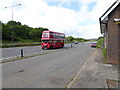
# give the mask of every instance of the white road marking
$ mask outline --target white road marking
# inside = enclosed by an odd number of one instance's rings
[[[69,84],[67,87],[67,89],[71,87],[80,73],[86,65],[89,59],[88,59],[83,66],[79,71],[74,78]]]
[[[85,68],[86,65],[91,58],[88,58],[88,59],[79,71],[71,82],[68,84],[67,89],[68,89],[72,86],[76,79],[84,68]],[[95,51],[93,54],[94,56]],[[92,56],[91,55],[91,57],[92,57]]]

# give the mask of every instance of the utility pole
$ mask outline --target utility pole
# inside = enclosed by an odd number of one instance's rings
[[[13,8],[17,6],[20,6],[22,4],[17,4],[15,5],[14,5],[10,7],[4,7],[7,8],[11,8],[11,18],[13,22]],[[11,26],[11,31],[12,41],[12,43],[14,38],[13,35],[13,31],[12,27],[14,26]]]

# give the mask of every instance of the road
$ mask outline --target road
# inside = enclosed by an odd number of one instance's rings
[[[73,48],[62,49],[58,49],[57,52],[53,52],[48,54],[43,55],[34,57],[21,60],[13,62],[4,63],[2,66],[2,71],[3,69],[2,75],[3,83],[2,81],[3,87],[4,88],[66,88],[71,81],[72,81],[75,76],[84,65],[86,62],[96,50],[95,48],[91,48],[89,44],[85,43],[87,44],[82,45],[78,44],[79,45],[74,45]]]
[[[18,56],[22,55],[21,54],[21,49],[23,49],[24,54],[38,53],[41,53],[39,52],[43,51],[41,47],[42,46],[26,46],[22,47],[18,47],[6,48],[2,48],[2,58],[8,58]],[[65,44],[66,48],[67,47],[71,46],[69,44]]]
[[[27,54],[37,52],[41,52],[42,51],[41,46],[28,46],[24,47],[18,47],[6,48],[2,48],[2,58],[7,58],[16,56],[20,56],[20,52],[22,48],[24,50],[24,54]]]

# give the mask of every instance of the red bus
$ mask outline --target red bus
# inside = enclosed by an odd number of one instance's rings
[[[55,48],[64,47],[64,42],[65,34],[64,33],[60,33],[51,31],[43,31],[42,34],[42,40],[41,38],[42,44],[41,43],[42,49],[46,49]]]

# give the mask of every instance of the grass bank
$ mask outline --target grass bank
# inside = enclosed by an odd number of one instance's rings
[[[21,41],[13,41],[15,42],[7,41],[2,41],[2,43],[0,44],[2,48],[14,47],[27,46],[34,46],[42,44],[40,43],[42,42],[38,42],[30,40],[25,40]]]
[[[105,59],[107,58],[107,53],[105,52],[107,52],[106,48],[102,48],[102,52]]]
[[[104,57],[106,63],[107,54],[107,51],[103,44],[104,42],[104,38],[99,38],[97,42],[97,48],[101,48],[102,49],[102,53]]]
[[[16,41],[12,41],[14,42],[5,40],[0,42],[2,42],[2,45],[11,44],[21,44],[34,43],[39,43],[41,42],[30,40],[26,40]]]

